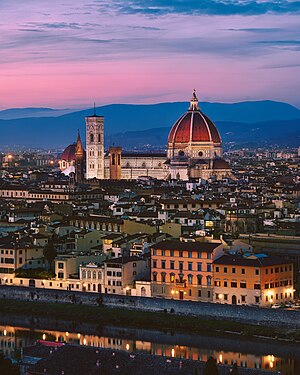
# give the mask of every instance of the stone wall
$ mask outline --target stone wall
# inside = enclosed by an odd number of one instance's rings
[[[166,312],[181,315],[190,315],[213,319],[234,321],[267,326],[278,326],[296,328],[300,328],[300,311],[277,309],[266,309],[255,307],[226,305],[188,301],[182,301],[165,299],[105,294],[64,291],[8,286],[0,286],[0,299],[12,299],[24,301],[56,302],[65,303],[72,303],[97,306],[100,303],[105,306],[115,308],[120,308],[144,311],[161,312]]]

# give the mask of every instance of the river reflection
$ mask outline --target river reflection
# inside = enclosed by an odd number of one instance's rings
[[[213,356],[217,359],[219,363],[230,364],[237,362],[238,366],[244,367],[270,370],[276,372],[280,369],[284,375],[298,375],[297,368],[299,364],[292,355],[284,358],[271,354],[256,354],[214,349],[214,348],[202,346],[195,346],[177,345],[174,343],[158,342],[159,338],[154,341],[143,341],[139,339],[131,339],[122,337],[113,337],[101,336],[90,334],[84,334],[80,332],[66,332],[50,330],[35,329],[13,326],[6,326],[2,325],[0,328],[0,350],[7,356],[11,358],[15,358],[20,355],[23,347],[34,345],[37,340],[51,341],[105,348],[111,348],[120,350],[144,352],[150,354],[172,357],[206,361],[209,356]],[[239,347],[238,339],[237,341],[237,347]]]

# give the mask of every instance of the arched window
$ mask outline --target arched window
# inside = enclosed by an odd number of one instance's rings
[[[142,287],[141,290],[141,296],[146,296],[146,291],[145,287]]]
[[[197,281],[198,285],[202,285],[202,275],[197,275]]]
[[[90,279],[91,279],[91,271],[88,271],[87,274],[87,278]]]
[[[93,271],[93,279],[96,279],[96,271]]]
[[[92,133],[90,133],[90,142],[93,143],[94,141],[94,134]]]
[[[98,280],[101,280],[102,278],[102,274],[99,270],[98,272]]]
[[[161,274],[161,282],[165,283],[166,281],[166,274],[167,273],[163,272]]]
[[[101,136],[102,135],[98,134],[98,141],[100,144],[101,140]]]
[[[83,270],[82,273],[82,279],[86,279],[86,270]]]
[[[115,161],[116,157],[115,159],[115,153],[113,153],[112,156],[112,165],[115,165]]]
[[[155,272],[153,272],[153,281],[156,282],[157,280],[157,273]]]
[[[175,275],[176,274],[172,273],[170,275],[170,282],[173,283],[175,282]]]
[[[207,276],[207,286],[211,286],[212,278],[211,276]]]
[[[188,276],[188,284],[192,284],[193,282],[193,276],[194,275],[190,274]]]

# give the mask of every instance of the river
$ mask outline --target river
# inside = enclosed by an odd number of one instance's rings
[[[105,348],[110,348],[134,352],[140,352],[171,357],[183,358],[206,361],[209,356],[214,356],[220,363],[229,364],[236,362],[241,367],[265,369],[276,373],[280,369],[284,375],[296,375],[300,373],[300,348],[298,344],[253,340],[248,340],[243,338],[230,336],[226,337],[211,336],[205,335],[201,336],[170,332],[165,332],[142,329],[129,329],[105,326],[105,327],[94,324],[67,322],[48,319],[18,316],[14,317],[0,314],[0,349],[7,356],[16,361],[22,354],[22,348],[36,344],[36,340],[63,342],[74,344]]]

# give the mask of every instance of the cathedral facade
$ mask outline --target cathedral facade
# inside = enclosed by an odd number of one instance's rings
[[[206,180],[212,177],[217,179],[228,178],[234,178],[229,164],[222,157],[222,141],[217,127],[200,109],[195,90],[188,109],[175,123],[171,129],[168,137],[166,153],[133,153],[123,152],[121,147],[111,147],[105,154],[104,143],[104,117],[94,114],[86,118],[86,179],[135,179],[144,176],[160,179],[173,179],[188,180],[192,178],[197,179],[201,178]]]

